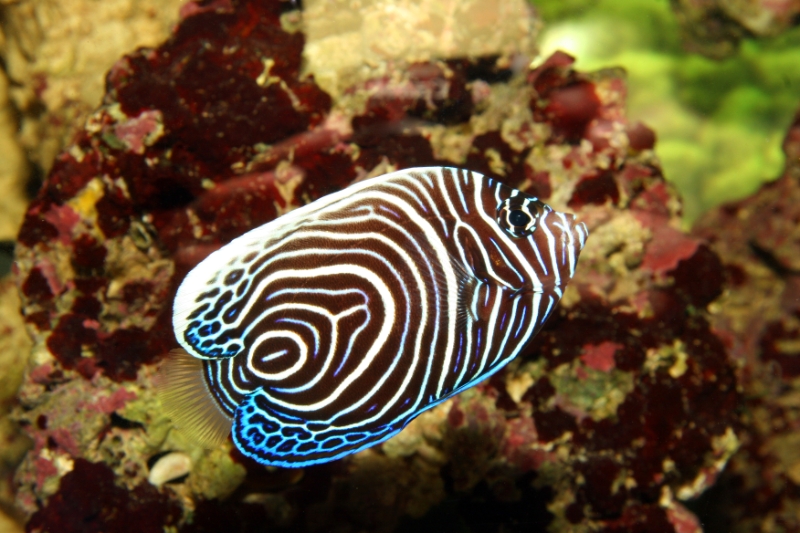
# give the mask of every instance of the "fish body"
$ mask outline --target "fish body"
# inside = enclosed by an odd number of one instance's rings
[[[389,439],[423,411],[491,376],[524,350],[556,306],[574,272],[589,231],[571,215],[558,212],[538,200],[480,174],[451,168],[433,167],[404,170],[363,181],[297,209],[230,242],[203,260],[184,278],[175,298],[173,324],[178,341],[188,356],[176,355],[166,367],[163,401],[178,424],[202,441],[220,441],[231,431],[234,444],[246,455],[271,466],[298,467],[334,460]]]

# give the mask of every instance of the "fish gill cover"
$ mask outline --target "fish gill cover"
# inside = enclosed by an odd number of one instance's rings
[[[26,318],[38,344],[16,415],[35,443],[17,473],[18,501],[30,517],[29,531],[65,530],[110,508],[141,522],[138,531],[157,531],[169,524],[182,531],[253,530],[270,525],[309,531],[341,527],[384,531],[434,510],[461,524],[498,523],[511,530],[535,526],[616,531],[699,531],[698,521],[679,500],[695,496],[711,484],[737,446],[736,378],[722,341],[710,327],[706,307],[722,292],[720,259],[705,243],[678,230],[680,203],[662,176],[653,153],[654,134],[641,124],[630,124],[624,115],[625,84],[618,71],[584,74],[573,69],[573,58],[559,52],[532,68],[519,67],[499,56],[388,63],[385,75],[359,81],[334,100],[300,70],[304,40],[289,4],[276,1],[220,0],[187,4],[172,36],[163,45],[126,55],[109,71],[104,102],[58,159],[28,211],[19,236],[16,271]],[[209,253],[249,229],[361,178],[400,168],[428,165],[468,167],[540,198],[558,210],[578,213],[592,234],[571,287],[532,347],[500,375],[420,416],[394,439],[342,461],[301,470],[268,470],[239,454],[230,442],[206,451],[174,431],[155,397],[153,377],[174,342],[170,326],[172,297],[187,271]],[[148,484],[148,471],[174,451],[186,452],[192,462],[155,493]],[[93,487],[98,507],[71,505],[68,492],[77,483]]]

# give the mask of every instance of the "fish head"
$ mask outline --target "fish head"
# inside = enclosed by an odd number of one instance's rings
[[[528,276],[524,289],[538,291],[538,281],[544,289],[564,288],[574,275],[578,259],[588,236],[588,230],[583,222],[578,222],[575,215],[557,211],[538,199],[520,193],[503,201],[497,208],[497,223],[508,235],[519,251],[524,257],[534,275]]]
[[[481,229],[473,233],[472,243],[465,246],[469,251],[465,256],[468,267],[478,279],[521,293],[556,293],[559,297],[566,284],[573,278],[579,256],[588,236],[586,225],[576,219],[575,215],[557,211],[537,198],[489,179],[482,192],[483,216],[481,221],[476,214],[473,226]]]

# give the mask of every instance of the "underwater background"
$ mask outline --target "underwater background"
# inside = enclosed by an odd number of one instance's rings
[[[0,5],[0,531],[450,531],[459,532],[554,531],[800,531],[800,2],[790,0],[416,1],[363,0],[291,1],[24,0]],[[592,233],[560,306],[526,353],[488,381],[424,413],[393,440],[334,463],[295,470],[265,468],[242,456],[231,444],[207,451],[175,431],[155,397],[154,378],[167,352],[176,345],[170,326],[171,300],[184,274],[207,254],[247,230],[363,177],[421,165],[453,165],[485,173],[579,216]]]

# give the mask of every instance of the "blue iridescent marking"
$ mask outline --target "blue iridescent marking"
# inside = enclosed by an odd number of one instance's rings
[[[522,315],[520,319],[520,322],[516,331],[515,334],[514,338],[518,337],[523,325],[525,324],[525,319],[527,308],[528,307],[523,307],[523,310]]]

